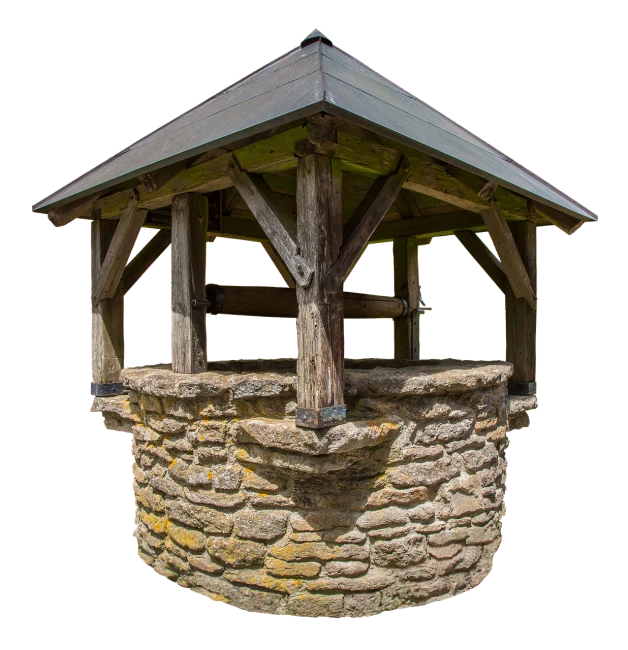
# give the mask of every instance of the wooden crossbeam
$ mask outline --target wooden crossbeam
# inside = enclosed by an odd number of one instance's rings
[[[187,167],[187,161],[184,160],[167,166],[160,169],[142,174],[138,176],[140,182],[147,192],[155,192],[169,181],[176,175]]]
[[[508,279],[500,261],[473,231],[457,231],[454,234],[465,248],[501,290],[505,293],[508,286]]]
[[[123,274],[125,267],[145,218],[148,211],[139,208],[137,195],[134,191],[119,222],[94,286],[92,294],[93,303],[97,304],[101,299],[110,298],[115,294]]]
[[[516,298],[524,298],[532,308],[536,308],[536,296],[530,278],[507,223],[497,203],[491,201],[491,208],[480,212],[496,249],[511,287]]]
[[[343,232],[343,241],[337,260],[327,272],[324,277],[326,290],[332,293],[339,290],[346,278],[356,259],[373,234],[376,228],[396,198],[409,174],[409,169],[405,159],[401,159],[396,171],[388,176],[377,179],[374,184],[344,227]]]
[[[237,160],[233,158],[229,172],[229,176],[241,196],[264,231],[269,240],[291,273],[297,283],[301,286],[308,286],[312,278],[313,270],[309,263],[300,255],[297,243],[296,224],[284,210],[263,178],[249,174],[241,168]]]
[[[398,237],[406,237],[410,236],[424,238],[447,235],[459,230],[485,230],[485,225],[481,216],[471,212],[462,211],[425,217],[410,218],[394,221],[387,221],[380,224],[370,238],[371,243],[391,241]]]
[[[122,278],[122,285],[125,295],[131,288],[165,250],[170,246],[171,240],[171,231],[165,229],[159,231],[131,261],[125,268]]]

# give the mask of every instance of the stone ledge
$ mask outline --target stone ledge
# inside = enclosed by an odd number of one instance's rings
[[[345,392],[349,396],[366,396],[375,394],[381,396],[430,395],[470,391],[505,383],[512,374],[512,364],[497,361],[487,362],[451,360],[408,362],[369,359],[365,360],[346,360]],[[173,373],[167,364],[125,369],[122,374],[124,385],[130,390],[158,397],[193,398],[217,395],[231,391],[234,399],[248,399],[262,397],[296,395],[296,377],[293,360],[275,360],[277,361],[218,362],[208,365],[219,369],[193,375],[182,375]]]
[[[334,453],[344,453],[366,447],[376,446],[396,436],[400,427],[398,423],[383,419],[371,421],[354,421],[320,430],[298,428],[294,422],[287,420],[250,419],[240,422],[236,435],[237,442],[257,444],[266,447],[276,448],[311,455],[320,455]]]

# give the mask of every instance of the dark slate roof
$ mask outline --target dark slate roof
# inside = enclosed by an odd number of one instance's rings
[[[585,220],[597,219],[593,213],[417,98],[372,70],[335,46],[316,29],[295,49],[216,95],[137,142],[34,206],[35,211],[44,212],[75,199],[115,185],[144,173],[321,111],[358,123],[369,129],[498,183],[523,195]]]

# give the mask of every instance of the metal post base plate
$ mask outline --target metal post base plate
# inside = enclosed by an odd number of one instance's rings
[[[99,397],[114,396],[123,394],[127,392],[122,383],[117,382],[113,383],[105,383],[101,384],[91,383],[91,395]]]
[[[333,406],[320,408],[306,408],[296,407],[296,425],[301,427],[319,429],[341,424],[346,422],[346,405]]]
[[[508,382],[508,394],[513,395],[528,396],[535,395],[537,391],[537,387],[536,382]]]

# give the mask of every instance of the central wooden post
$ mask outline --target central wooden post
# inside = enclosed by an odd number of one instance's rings
[[[419,280],[418,251],[418,240],[414,237],[403,237],[394,239],[393,244],[395,297],[404,299],[407,303],[408,311],[405,317],[394,319],[394,359],[418,360],[420,348],[419,325],[419,297],[420,293]]]
[[[536,394],[536,310],[523,298],[516,298],[512,289],[509,284],[505,290],[506,300],[506,359],[513,364],[514,368],[513,376],[509,379],[508,389],[510,394],[527,395]],[[518,221],[509,224],[519,254],[529,277],[532,289],[536,295],[537,274],[536,251],[536,224],[530,221]]]
[[[192,301],[205,301],[206,269],[206,247],[208,216],[208,198],[191,192],[174,197],[172,206],[172,372],[187,374],[205,372],[207,367],[206,348],[206,328],[205,324],[206,312],[204,305],[195,307]]]
[[[298,403],[296,418],[298,426],[321,428],[346,421],[346,408],[344,404],[344,321],[342,284],[337,292],[329,293],[324,287],[324,275],[337,260],[343,237],[341,185],[341,171],[339,161],[320,154],[311,154],[299,159],[297,169],[297,238],[300,254],[315,270],[307,287],[297,285],[298,316],[297,321],[298,347],[297,381]]]

